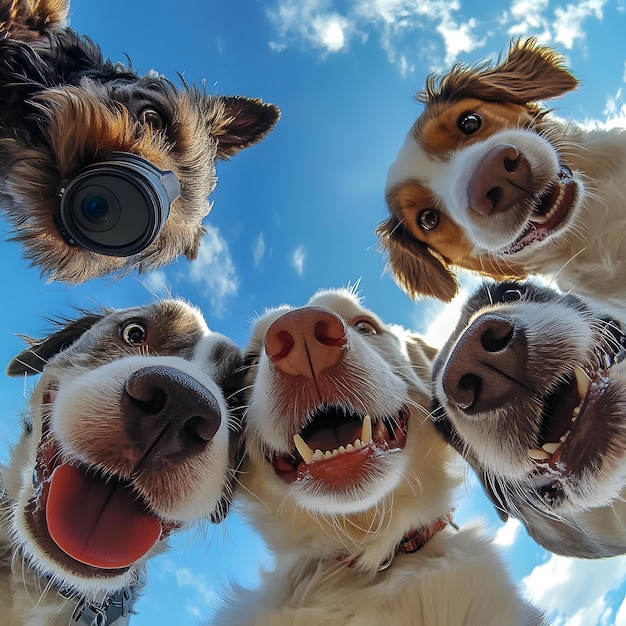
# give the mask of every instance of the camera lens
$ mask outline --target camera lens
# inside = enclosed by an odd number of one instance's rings
[[[128,153],[113,153],[107,161],[88,166],[65,184],[62,192],[60,210],[61,234],[70,245],[79,245],[98,253],[113,256],[128,256],[139,253],[152,243],[160,232],[168,216],[172,202],[179,196],[180,188],[178,180],[172,171],[161,171],[144,158]]]
[[[89,221],[95,223],[93,224],[101,223],[106,220],[109,209],[109,204],[104,197],[96,195],[84,197],[81,203],[81,210],[84,217]]]

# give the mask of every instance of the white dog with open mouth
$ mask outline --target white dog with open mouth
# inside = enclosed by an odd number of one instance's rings
[[[87,315],[69,322],[43,341],[35,342],[9,364],[9,375],[42,374],[32,394],[21,440],[13,450],[8,467],[1,467],[0,572],[0,621],[11,626],[126,625],[132,603],[142,585],[146,559],[164,549],[169,533],[180,526],[208,517],[218,522],[225,516],[230,500],[239,426],[226,400],[237,387],[242,353],[226,337],[210,331],[198,310],[179,300],[162,300],[147,306]]]
[[[277,557],[275,570],[266,574],[259,590],[234,589],[213,624],[269,626],[324,625],[504,626],[543,624],[539,611],[520,600],[494,548],[474,527],[456,531],[451,520],[452,492],[458,483],[449,465],[450,449],[436,433],[427,411],[432,352],[420,337],[381,321],[349,290],[318,291],[304,308],[274,308],[257,321],[247,352],[248,375],[245,445],[247,459],[240,476],[246,512]]]

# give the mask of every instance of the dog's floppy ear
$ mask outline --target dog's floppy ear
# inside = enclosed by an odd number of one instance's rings
[[[389,262],[394,278],[401,288],[413,299],[419,296],[426,296],[435,297],[445,302],[449,302],[456,294],[458,290],[458,282],[443,258],[436,254],[424,243],[417,240],[408,233],[397,219],[393,216],[379,225],[376,231],[382,246],[389,254]]]
[[[214,121],[211,127],[211,135],[217,139],[218,143],[217,157],[221,159],[227,159],[241,150],[258,142],[266,136],[274,127],[280,116],[280,111],[278,107],[272,104],[264,103],[261,99],[239,96],[220,97],[223,108],[219,115]]]
[[[62,329],[43,339],[39,340],[24,336],[21,337],[29,344],[28,348],[13,358],[9,364],[6,371],[7,375],[12,376],[34,375],[42,372],[48,361],[56,354],[67,348],[98,321],[103,318],[104,314],[88,314],[78,319],[67,322]]]
[[[499,101],[525,105],[541,100],[555,98],[575,89],[578,84],[577,79],[565,68],[563,56],[551,48],[539,45],[535,37],[524,40],[516,40],[511,43],[506,58],[494,66],[488,65],[470,67],[460,64],[452,68],[450,72],[439,80],[433,75],[428,78],[425,92],[417,95],[419,100],[428,103],[438,100],[456,101],[462,98],[471,97],[487,101]]]

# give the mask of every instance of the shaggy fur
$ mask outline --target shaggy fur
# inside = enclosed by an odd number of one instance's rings
[[[152,305],[86,315],[69,323],[42,341],[29,340],[30,347],[12,361],[7,372],[14,377],[42,373],[32,394],[22,436],[11,454],[9,466],[1,468],[0,569],[0,613],[3,624],[13,626],[68,625],[74,609],[99,607],[125,588],[133,598],[142,586],[145,560],[164,549],[167,537],[175,528],[210,516],[216,522],[224,517],[229,505],[240,426],[226,400],[240,384],[241,353],[228,339],[209,330],[198,310],[178,300],[161,300]],[[126,623],[128,614],[119,622],[111,618],[106,624]]]
[[[531,536],[550,551],[569,556],[597,558],[626,553],[626,330],[617,320],[606,317],[572,295],[565,295],[531,282],[486,283],[466,302],[459,323],[434,364],[434,415],[437,427],[473,467],[503,519],[510,515],[521,520]]]
[[[386,196],[390,217],[377,228],[383,249],[389,253],[389,263],[395,279],[410,296],[426,295],[449,301],[457,291],[455,268],[463,268],[499,279],[522,278],[532,274],[551,275],[562,290],[574,289],[582,295],[596,298],[622,316],[626,311],[621,278],[626,273],[626,231],[622,226],[625,220],[626,174],[626,131],[590,129],[573,122],[566,122],[551,114],[539,101],[558,97],[576,88],[578,80],[564,67],[561,55],[531,39],[513,42],[506,57],[495,65],[456,66],[440,78],[430,77],[418,99],[425,105],[388,173]]]
[[[380,321],[350,290],[320,291],[303,308],[274,308],[257,321],[247,352],[249,366],[245,439],[247,461],[241,475],[241,494],[249,517],[276,556],[276,570],[265,573],[262,586],[256,591],[235,590],[214,624],[269,626],[350,625],[444,626],[542,624],[539,613],[519,599],[493,546],[472,526],[456,532],[450,523],[451,493],[458,483],[449,465],[450,450],[437,434],[428,416],[430,368],[433,352],[420,337]]]
[[[14,227],[14,238],[23,245],[26,257],[52,279],[76,283],[112,272],[122,274],[131,269],[150,270],[168,263],[180,255],[195,259],[205,229],[201,223],[212,207],[207,198],[216,185],[215,159],[226,159],[263,138],[272,129],[280,114],[276,106],[245,97],[211,97],[193,85],[183,84],[180,89],[154,71],[140,77],[129,67],[103,59],[100,49],[93,41],[64,26],[69,8],[68,0],[0,0],[0,206]],[[58,219],[62,182],[70,179],[85,167],[107,159],[112,152],[126,152],[141,156],[160,169],[174,172],[182,189],[156,239],[145,250],[127,257],[102,255],[65,242],[54,223]]]

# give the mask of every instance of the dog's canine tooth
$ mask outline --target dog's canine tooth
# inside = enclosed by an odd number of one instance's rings
[[[589,388],[591,381],[589,377],[580,366],[574,366],[574,374],[576,379],[577,387],[578,392],[581,399],[585,397]]]
[[[361,442],[362,446],[369,444],[372,440],[372,430],[371,417],[368,415],[366,415],[363,420],[363,423],[361,437]]]
[[[541,448],[550,454],[553,454],[561,447],[562,443],[558,442],[559,443],[544,443]]]
[[[303,439],[299,434],[294,434],[294,443],[296,448],[302,457],[306,464],[310,464],[313,460],[314,452]]]
[[[528,450],[527,453],[531,459],[540,461],[549,459],[550,455],[544,450],[534,448]]]

